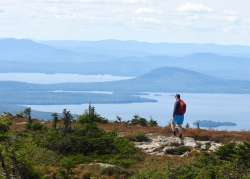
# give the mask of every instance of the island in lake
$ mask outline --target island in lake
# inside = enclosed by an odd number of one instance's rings
[[[194,126],[208,128],[224,127],[227,126],[235,126],[238,124],[231,122],[221,122],[206,120],[202,120],[198,121],[195,121],[193,124]]]

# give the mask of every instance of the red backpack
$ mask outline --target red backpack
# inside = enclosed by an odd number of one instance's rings
[[[183,115],[186,113],[186,103],[182,100],[180,100],[179,103],[178,114]]]

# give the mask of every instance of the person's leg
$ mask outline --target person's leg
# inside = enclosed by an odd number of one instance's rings
[[[178,116],[177,117],[178,121],[177,119],[178,133],[179,137],[182,138],[182,131],[183,133],[182,125],[184,121],[184,116],[180,116],[182,115]]]
[[[181,139],[183,135],[182,134],[183,128],[182,130],[182,125],[178,125],[178,130],[179,136]]]
[[[171,124],[171,128],[174,135],[175,137],[176,135],[176,128],[175,124],[174,119],[172,119]]]

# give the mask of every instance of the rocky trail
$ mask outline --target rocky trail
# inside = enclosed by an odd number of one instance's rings
[[[148,139],[147,141],[139,142],[135,142],[135,146],[140,149],[144,152],[148,154],[162,156],[164,155],[185,157],[186,156],[195,151],[200,152],[200,151],[204,151],[213,152],[217,150],[223,144],[212,141],[207,141],[195,140],[194,138],[188,137],[183,137],[183,139],[181,139],[177,137],[172,136],[170,137],[161,135],[153,134],[145,134]]]

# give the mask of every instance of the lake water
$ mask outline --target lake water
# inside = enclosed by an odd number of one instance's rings
[[[188,106],[185,122],[191,124],[195,121],[200,120],[209,120],[221,122],[232,122],[237,123],[237,126],[231,127],[221,127],[216,129],[239,130],[250,130],[250,95],[244,94],[183,94],[183,98],[187,102]],[[125,120],[130,120],[135,113],[143,117],[148,118],[152,117],[154,119],[158,121],[161,126],[167,125],[170,121],[173,108],[174,98],[173,94],[163,93],[149,93],[149,95],[142,97],[150,97],[159,101],[156,103],[141,103],[119,104],[94,104],[97,110],[97,112],[109,119],[115,120],[116,116],[120,116]],[[0,81],[16,81],[43,84],[63,83],[70,82],[99,82],[119,80],[133,78],[131,77],[126,77],[107,75],[92,75],[70,74],[66,74],[58,73],[54,74],[32,73],[0,73]],[[73,112],[71,113],[82,114],[88,105],[86,103],[81,105],[32,105],[31,107],[36,110],[47,112],[61,112],[65,107]],[[112,94],[112,92],[92,91],[92,93],[97,93]],[[88,93],[90,91],[78,91],[77,93]],[[67,91],[70,93],[76,93],[73,91]],[[53,91],[58,93],[61,91]]]
[[[97,82],[101,82],[112,81],[130,79],[133,77],[118,76],[115,76],[106,74],[102,75],[87,75],[77,74],[57,73],[52,74],[36,73],[0,73],[0,81],[12,81],[25,82],[39,84],[46,84],[65,83],[69,82],[72,83],[78,83]]]
[[[237,126],[229,127],[221,127],[215,129],[230,130],[250,130],[250,94],[183,94],[183,97],[187,104],[187,112],[185,122],[191,124],[195,121],[200,120],[209,120],[221,122],[232,122],[237,123]],[[125,120],[130,120],[135,113],[143,117],[149,118],[151,117],[159,122],[160,125],[163,126],[167,125],[171,119],[174,101],[174,94],[162,93],[151,93],[146,96],[158,100],[158,103],[142,103],[120,104],[93,104],[96,108],[98,113],[102,115],[111,120],[115,120],[117,115],[122,117]],[[69,109],[72,113],[79,114],[83,113],[86,108],[87,108],[88,104],[84,104],[80,105],[31,105],[32,109],[41,111],[50,112],[61,112],[65,108]]]

